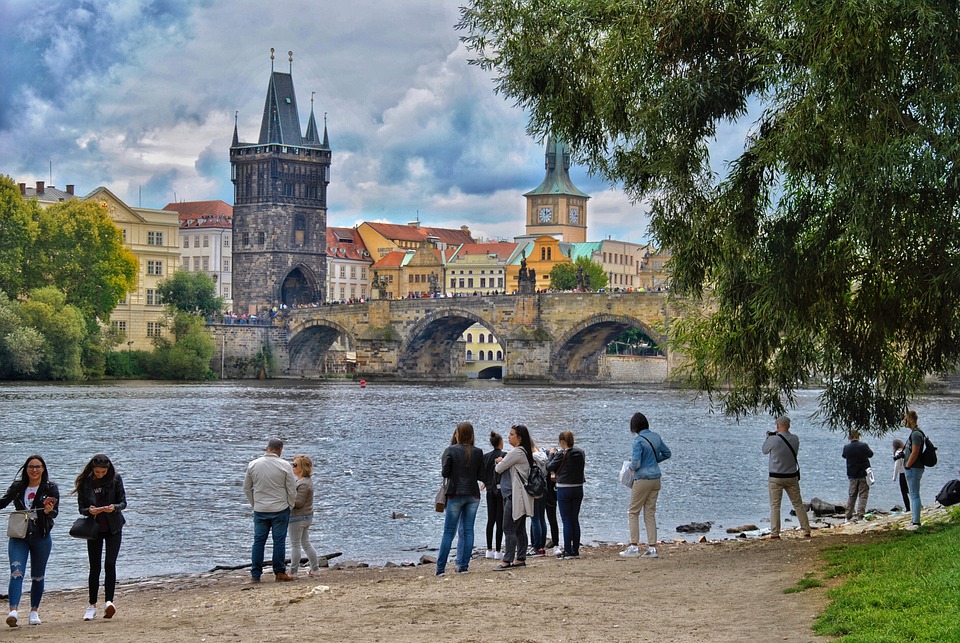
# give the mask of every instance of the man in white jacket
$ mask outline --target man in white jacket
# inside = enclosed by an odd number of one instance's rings
[[[243,489],[253,509],[254,525],[254,540],[252,550],[251,582],[259,584],[263,569],[265,546],[268,534],[272,532],[273,545],[272,562],[276,582],[295,580],[286,573],[285,547],[291,507],[296,503],[296,478],[290,464],[281,458],[283,442],[275,438],[269,440],[264,455],[248,463]]]

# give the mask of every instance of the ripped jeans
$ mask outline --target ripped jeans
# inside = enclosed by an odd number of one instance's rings
[[[28,557],[30,561],[31,582],[30,597],[31,610],[38,610],[44,591],[44,578],[46,565],[52,549],[52,539],[49,533],[43,537],[35,536],[32,532],[24,539],[9,538],[8,551],[11,573],[8,591],[10,609],[18,609],[22,593],[23,578]]]

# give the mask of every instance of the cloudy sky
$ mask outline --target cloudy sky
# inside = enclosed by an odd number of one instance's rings
[[[256,142],[270,70],[269,49],[277,48],[276,70],[289,71],[286,51],[293,50],[293,76],[304,130],[313,91],[318,121],[327,115],[333,161],[328,208],[329,225],[350,226],[367,219],[403,223],[415,218],[440,228],[468,225],[476,238],[510,238],[523,232],[524,194],[543,179],[544,146],[525,134],[526,115],[493,92],[490,76],[467,64],[468,56],[454,27],[460,14],[456,0],[228,0],[0,0],[0,172],[19,182],[52,181],[59,189],[71,182],[82,195],[104,185],[130,204],[159,209],[173,200],[233,199],[228,153],[237,112],[241,142]],[[590,195],[588,237],[646,241],[647,210],[631,204],[615,187],[574,167],[574,184]]]

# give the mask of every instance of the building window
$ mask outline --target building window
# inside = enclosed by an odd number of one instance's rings
[[[230,286],[228,285],[223,285],[223,297],[226,299],[230,299]]]
[[[487,353],[488,361],[493,361],[493,351],[488,351]]]
[[[209,247],[209,235],[204,235],[203,238],[203,247]]]
[[[450,287],[452,288],[456,288],[456,278],[451,278],[450,281]]]
[[[467,350],[466,353],[466,362],[470,362],[474,361],[473,354],[472,350]]]
[[[122,229],[122,238],[124,243],[128,242],[127,241],[127,231],[126,229]]]
[[[208,271],[209,269],[209,263],[210,259],[207,255],[202,258],[202,266],[204,271]]]
[[[482,333],[481,332],[478,336],[478,343],[484,343],[485,341],[485,335]]]
[[[147,322],[147,337],[160,337],[161,324],[158,322]]]
[[[189,237],[185,236],[184,235],[183,242],[183,248],[189,248]]]
[[[257,241],[258,245],[262,245],[261,246],[265,244],[265,232],[261,231],[257,233]]]
[[[163,233],[161,232],[148,231],[147,236],[147,244],[155,246],[163,246]]]
[[[230,272],[230,259],[228,258],[224,258],[223,261],[223,271],[226,272]]]
[[[224,236],[223,237],[223,247],[230,247],[230,235],[226,235]]]
[[[114,333],[120,335],[125,335],[127,328],[127,321],[111,321],[111,328]]]
[[[503,356],[502,351],[498,350],[496,354],[496,361],[501,361],[503,360]]]
[[[195,272],[199,271],[200,267],[200,257],[193,257],[193,271]]]
[[[478,360],[480,361],[484,361],[485,357],[485,355],[484,351],[480,350],[479,352],[478,350]]]
[[[468,284],[468,288],[474,288],[474,279],[472,278],[468,278],[467,280]]]
[[[295,216],[294,227],[294,243],[297,245],[303,245],[307,242],[306,231],[306,217],[302,214],[298,214]]]
[[[472,333],[469,333],[468,332],[466,341],[469,343],[472,343],[473,341],[473,337]]]
[[[480,288],[485,288],[486,286],[486,278],[480,278]]]
[[[199,248],[200,246],[200,239],[199,235],[195,236],[194,237],[194,248]]]
[[[366,288],[365,286],[361,285],[360,292],[360,296],[365,299],[367,297]]]
[[[367,271],[366,267],[361,267],[361,279],[367,279]]]
[[[346,299],[346,293],[345,286],[341,285],[339,289],[340,295],[340,299],[342,300]]]
[[[250,245],[249,238],[249,233],[247,232],[243,232],[242,235],[242,243],[245,247]]]
[[[146,289],[146,305],[151,306],[156,306],[161,305],[161,299],[159,293],[154,289]]]
[[[498,278],[497,283],[498,281],[498,288],[503,288],[504,286],[504,282],[503,278]]]
[[[351,266],[350,269],[350,278],[355,280],[356,276],[356,266]]]
[[[346,268],[344,265],[340,265],[342,266],[339,266],[339,278],[344,279],[346,278]]]
[[[465,279],[461,277],[460,279],[459,277],[459,288],[463,289],[465,286]]]
[[[147,274],[159,276],[163,274],[163,262],[158,260],[147,260]]]

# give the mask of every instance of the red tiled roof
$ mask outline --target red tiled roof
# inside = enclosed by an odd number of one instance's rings
[[[474,243],[468,232],[458,229],[431,228],[422,226],[418,228],[413,226],[395,224],[367,222],[369,226],[384,237],[393,241],[399,240],[406,241],[422,241],[429,237],[435,237],[441,242],[450,245],[458,245],[466,243]]]
[[[210,201],[180,202],[166,204],[163,210],[178,212],[181,228],[232,228],[233,207],[221,200],[214,200]]]
[[[476,243],[464,244],[458,253],[458,256],[479,255],[485,255],[496,254],[500,260],[506,261],[515,250],[518,244],[513,242],[493,242],[491,243]]]
[[[401,266],[406,254],[404,251],[392,251],[384,256],[384,257],[372,265],[372,269],[384,268],[397,268]]]
[[[362,261],[369,261],[371,258],[364,245],[362,240],[353,228],[328,227],[326,233],[326,256]]]

